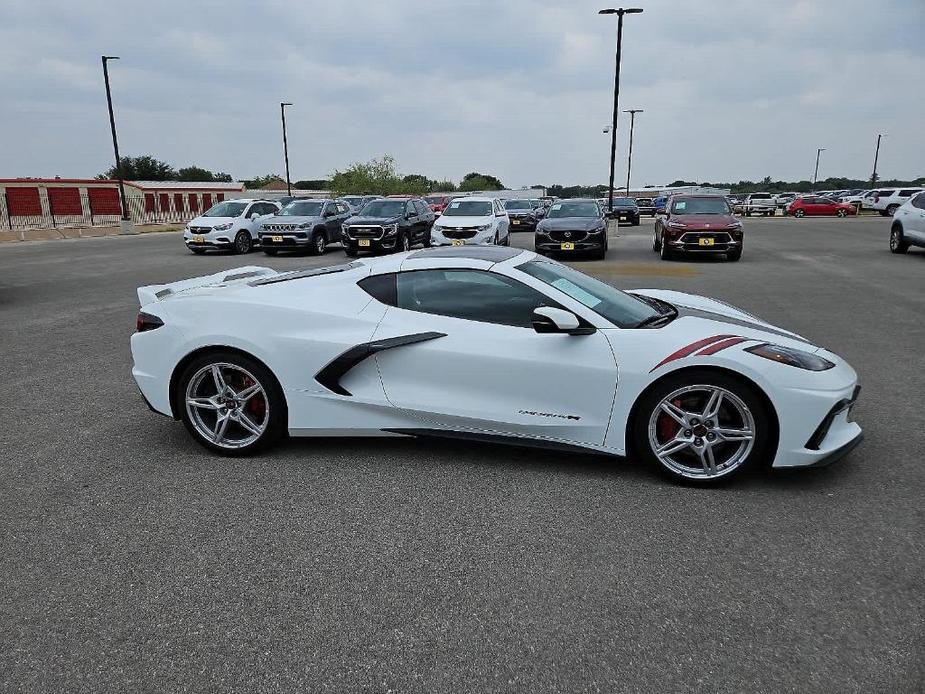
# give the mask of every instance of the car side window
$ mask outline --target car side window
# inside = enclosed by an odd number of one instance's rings
[[[414,206],[412,201],[411,202],[410,199],[406,205],[406,213],[410,215],[415,216],[416,214]]]
[[[402,309],[445,316],[467,320],[527,328],[532,328],[533,311],[540,306],[550,306],[561,308],[557,303],[536,290],[510,278],[485,271],[461,269],[457,270],[426,270],[405,272],[397,274],[397,306]]]
[[[902,197],[908,197],[914,194],[919,191],[916,189],[909,189],[907,190],[900,190],[899,192],[899,196]]]
[[[921,192],[912,199],[912,203],[914,207],[925,210],[925,192]]]
[[[429,209],[425,203],[420,200],[414,201],[419,215],[426,215]]]

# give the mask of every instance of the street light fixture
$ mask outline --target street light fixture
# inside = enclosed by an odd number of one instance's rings
[[[291,196],[291,186],[288,153],[287,133],[285,115],[285,107],[293,105],[292,103],[286,102],[280,102],[281,112],[282,129],[283,139],[287,189],[287,196]]]
[[[609,8],[598,11],[600,15],[610,15],[614,14],[618,15],[617,30],[616,57],[614,88],[614,99],[611,136],[611,154],[609,184],[609,212],[613,213],[613,201],[615,166],[617,134],[617,127],[620,75],[622,44],[623,15],[642,13],[644,9],[638,8]]]
[[[870,182],[871,189],[875,187],[877,179],[877,169],[880,145],[882,136],[883,137],[887,135],[880,133],[877,137],[877,141],[875,153],[875,157],[873,166],[873,170]]]
[[[113,60],[120,60],[118,56],[104,56],[101,57],[107,99],[109,116],[113,143],[116,166],[115,170],[119,188],[121,208],[122,212],[121,219],[125,221],[130,219],[126,202],[123,179],[121,160],[119,152],[112,100],[108,71],[108,61]]]
[[[815,168],[812,186],[812,192],[815,192],[815,190],[818,174],[820,155],[822,151],[826,151],[826,148],[817,148],[817,152],[816,159]]]
[[[632,159],[634,124],[635,114],[644,112],[644,109],[628,109],[623,111],[623,112],[631,114],[631,127],[629,140],[628,161],[627,171],[626,192],[627,197],[629,197],[630,187],[630,176]]]

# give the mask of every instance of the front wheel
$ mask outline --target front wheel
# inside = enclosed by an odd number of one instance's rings
[[[247,231],[243,230],[238,232],[238,233],[235,237],[233,245],[233,250],[235,254],[246,254],[250,252],[252,248],[252,239],[250,235]]]
[[[411,243],[410,234],[405,233],[400,236],[400,248],[402,252],[410,251],[411,247]]]
[[[893,204],[887,207],[885,211],[886,211],[886,215],[891,217],[895,215],[895,213],[899,207],[899,205]]]
[[[311,241],[311,253],[314,255],[322,255],[326,252],[327,240],[325,234],[321,232],[316,232]]]
[[[213,452],[228,456],[238,456],[254,453],[276,442],[285,434],[288,416],[284,395],[278,381],[267,368],[255,360],[239,353],[219,351],[203,355],[193,360],[181,374],[176,394],[175,408],[188,431],[198,443]]]
[[[658,235],[657,230],[653,236],[653,251],[658,253],[661,249],[661,242]]]
[[[737,261],[741,259],[743,249],[741,244],[739,247],[734,250],[727,253],[727,260],[732,261]]]
[[[889,244],[891,252],[895,254],[903,254],[907,252],[909,248],[909,243],[905,240],[902,228],[899,224],[895,224],[891,231]]]
[[[663,239],[660,244],[660,256],[661,260],[671,260],[673,256],[672,251],[668,247],[667,243]]]
[[[632,426],[633,450],[674,480],[699,485],[708,485],[733,477],[769,454],[774,448],[772,419],[763,401],[753,388],[731,375],[705,370],[692,370],[665,378],[644,394],[634,411]]]
[[[842,209],[840,209],[836,211],[836,216],[840,218],[844,218],[847,214],[846,210]]]
[[[794,212],[793,216],[797,218],[801,218],[805,216],[805,211],[801,209],[799,209]]]

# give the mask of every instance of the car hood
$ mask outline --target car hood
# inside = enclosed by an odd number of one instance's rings
[[[742,337],[752,340],[768,342],[807,351],[818,351],[820,348],[798,334],[774,325],[741,309],[716,299],[669,290],[653,289],[634,289],[628,293],[654,298],[667,302],[675,307],[679,313],[678,317],[669,325],[691,331],[692,343],[701,332],[703,338],[719,335],[726,335]]]
[[[481,216],[467,216],[441,215],[438,219],[439,225],[447,227],[464,227],[481,226],[494,223],[495,215]]]
[[[356,225],[362,225],[366,224],[373,225],[385,225],[398,223],[401,219],[401,217],[383,217],[361,216],[357,215],[349,218],[345,221],[345,224]]]
[[[717,229],[721,229],[739,222],[733,215],[692,215],[672,214],[669,219],[670,222],[674,222],[691,227]]]
[[[323,218],[316,216],[274,216],[261,219],[261,224],[292,224],[296,225],[310,223],[320,222]]]
[[[598,228],[604,225],[604,221],[596,217],[561,217],[563,218],[545,219],[540,222],[539,228],[546,230],[580,230],[584,231]]]

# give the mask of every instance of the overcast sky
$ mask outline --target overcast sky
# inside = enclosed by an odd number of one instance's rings
[[[283,170],[278,102],[294,102],[288,113],[292,180],[325,177],[337,168],[387,153],[395,157],[401,171],[457,180],[472,169],[497,175],[510,188],[536,183],[606,183],[610,140],[601,130],[611,117],[616,18],[596,15],[604,0],[453,0],[319,0],[248,2],[65,0],[2,0],[0,31],[0,177],[39,176],[90,177],[112,165],[112,153],[99,55],[122,56],[110,69],[122,155],[152,154],[179,167],[193,163],[242,178]],[[633,184],[664,184],[677,178],[704,181],[811,178],[816,148],[825,146],[819,175],[870,176],[877,132],[886,132],[878,167],[882,178],[925,176],[925,2],[921,0],[714,0],[639,0],[646,12],[626,18],[620,108],[645,108],[635,122]],[[629,116],[620,114],[617,181],[624,180]]]

